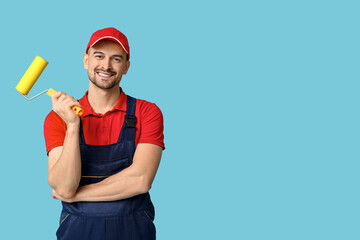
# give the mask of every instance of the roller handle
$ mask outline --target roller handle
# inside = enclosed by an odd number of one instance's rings
[[[83,109],[79,106],[73,106],[72,109],[75,114],[76,115],[80,117],[83,113]],[[51,88],[50,88],[47,93],[47,95],[51,96],[53,94],[57,92],[57,91]]]

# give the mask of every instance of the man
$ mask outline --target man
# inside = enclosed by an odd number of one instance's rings
[[[148,192],[151,186],[158,168],[164,147],[163,136],[163,120],[161,111],[155,104],[127,96],[119,86],[122,76],[126,74],[130,65],[130,51],[127,37],[115,28],[105,28],[94,33],[91,37],[83,57],[84,67],[88,70],[89,88],[83,97],[78,101],[63,92],[58,92],[52,95],[53,110],[46,117],[44,125],[44,134],[49,158],[48,171],[48,183],[53,189],[52,194],[53,198],[61,200],[63,207],[60,218],[60,225],[56,234],[58,239],[155,239],[154,208]],[[71,108],[76,105],[80,106],[84,109],[81,118],[75,115]]]

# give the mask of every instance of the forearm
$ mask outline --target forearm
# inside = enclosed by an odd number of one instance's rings
[[[78,123],[73,125],[69,125],[67,129],[64,141],[63,149],[59,158],[49,171],[49,175],[48,180],[50,186],[55,189],[57,193],[65,197],[71,197],[74,195],[78,188],[81,176],[81,162],[79,142],[79,127]]]
[[[162,151],[162,147],[151,144],[140,143],[137,147],[133,160],[133,164],[129,167],[118,173],[109,177],[98,183],[87,185],[80,187],[74,196],[66,199],[58,195],[57,191],[53,192],[53,197],[60,200],[68,202],[91,201],[111,201],[129,198],[149,191],[150,189],[160,162]]]
[[[124,199],[132,197],[148,191],[149,189],[145,183],[145,177],[138,173],[136,173],[131,167],[126,169],[119,173],[109,177],[98,183],[94,184],[90,184],[79,188],[72,201],[112,201]]]

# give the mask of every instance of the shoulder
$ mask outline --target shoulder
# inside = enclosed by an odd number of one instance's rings
[[[57,127],[61,126],[62,127],[66,127],[66,125],[62,118],[56,113],[53,111],[51,111],[46,117],[44,123],[44,128],[47,129],[52,128],[57,126]]]
[[[51,111],[46,117],[44,123],[44,133],[47,155],[53,148],[64,145],[63,144],[66,132],[66,125],[64,121],[53,111]]]
[[[136,103],[136,113],[135,113],[143,133],[146,129],[151,132],[157,131],[162,134],[163,128],[163,116],[161,111],[159,107],[154,103],[149,102],[144,100],[138,99]]]
[[[50,122],[59,121],[63,121],[59,115],[52,110],[48,113],[48,114],[45,119],[45,122]]]
[[[162,117],[162,113],[159,107],[154,103],[144,100],[140,99],[136,99],[136,109],[139,116],[145,116],[150,114],[151,115],[161,115]]]
[[[164,136],[163,132],[164,128],[163,117],[162,113],[159,107],[154,103],[140,99],[136,99],[136,111],[135,116],[136,114],[138,120],[137,123],[140,131],[138,131],[139,137],[138,143],[149,143],[161,146],[165,150],[164,140]]]

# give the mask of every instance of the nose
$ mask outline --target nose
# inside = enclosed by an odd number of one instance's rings
[[[111,68],[111,63],[110,58],[104,58],[102,62],[101,63],[101,67],[105,70],[110,70]]]

